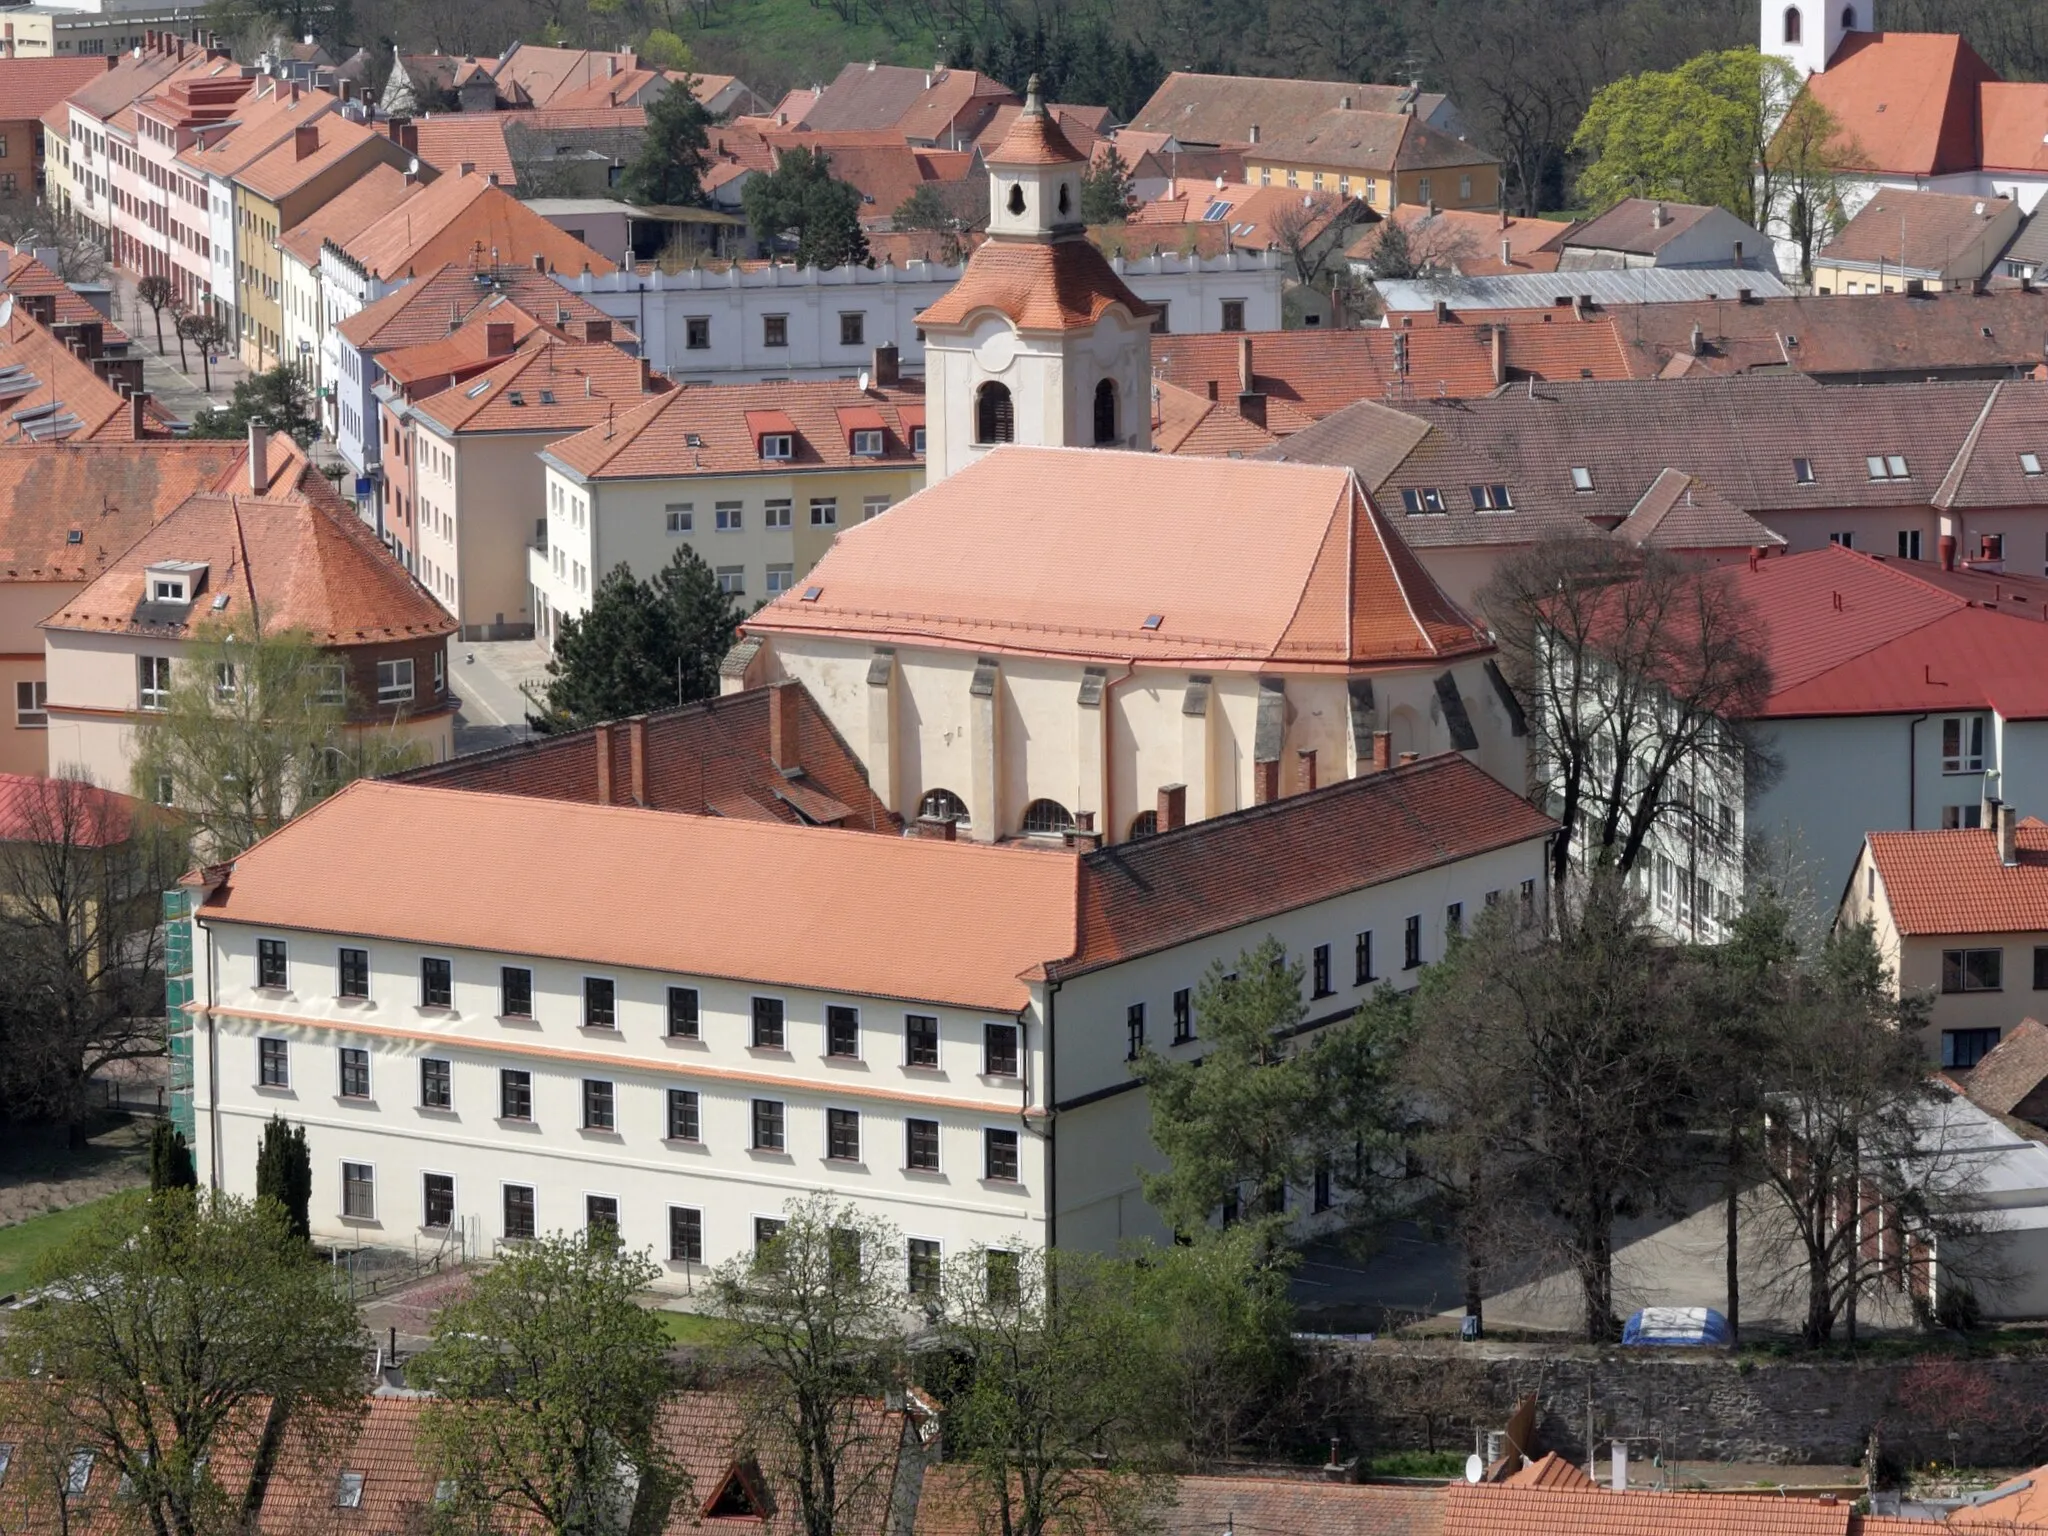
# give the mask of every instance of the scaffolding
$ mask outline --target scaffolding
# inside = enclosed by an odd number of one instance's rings
[[[187,1006],[194,998],[193,944],[190,891],[176,888],[163,894],[163,915],[165,927],[166,1037],[169,1077],[169,1113],[172,1124],[191,1142],[196,1132],[193,1092],[193,1020]]]

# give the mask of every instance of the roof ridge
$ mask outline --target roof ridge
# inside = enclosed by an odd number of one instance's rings
[[[1960,490],[1962,479],[1967,475],[1983,430],[2001,394],[2004,380],[1994,382],[1976,418],[1931,500],[1936,507],[1949,507]]]

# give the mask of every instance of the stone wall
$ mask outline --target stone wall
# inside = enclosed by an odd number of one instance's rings
[[[1583,1461],[1589,1437],[1602,1452],[1613,1437],[1630,1438],[1639,1460],[1661,1451],[1667,1461],[1743,1461],[1846,1466],[1859,1462],[1873,1427],[1892,1454],[1993,1466],[2027,1465],[2048,1455],[2048,1352],[1959,1358],[1941,1368],[1964,1373],[1973,1390],[1948,1394],[1957,1402],[1981,1393],[1989,1410],[1951,1425],[1931,1425],[1924,1409],[1908,1416],[1901,1388],[1912,1360],[1735,1359],[1707,1351],[1634,1351],[1502,1346],[1344,1345],[1351,1433],[1385,1450],[1422,1447],[1423,1421],[1389,1400],[1374,1401],[1375,1361],[1411,1367],[1426,1362],[1439,1395],[1455,1398],[1459,1378],[1474,1400],[1488,1405],[1486,1423],[1498,1428],[1519,1396],[1534,1392],[1539,1400],[1537,1445]]]

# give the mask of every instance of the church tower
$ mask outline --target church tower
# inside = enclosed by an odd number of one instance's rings
[[[934,484],[1002,443],[1150,450],[1150,306],[1133,294],[1086,236],[1079,205],[1086,162],[1046,111],[1034,76],[1023,108],[1000,146],[988,158],[991,204],[989,237],[972,255],[958,283],[918,317],[926,347],[927,484]]]
[[[1787,60],[1803,76],[1825,71],[1847,34],[1876,30],[1875,8],[1878,0],[1761,0],[1761,52]]]

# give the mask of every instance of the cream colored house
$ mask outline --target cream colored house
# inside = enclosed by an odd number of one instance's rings
[[[999,448],[875,520],[846,531],[805,581],[750,618],[727,665],[727,689],[788,676],[802,681],[865,763],[875,792],[899,814],[944,816],[980,842],[1053,836],[1090,825],[1115,842],[1154,831],[1165,791],[1173,820],[1196,821],[1357,775],[1400,755],[1459,751],[1519,794],[1527,787],[1523,722],[1494,664],[1488,635],[1442,593],[1345,469],[1092,450]]]
[[[2014,807],[1987,799],[1977,827],[1868,833],[1842,899],[1839,918],[1842,923],[1872,922],[1878,946],[1902,992],[1926,995],[1931,1005],[1925,1040],[1945,1068],[1970,1069],[2024,1019],[2039,1014],[2048,985],[2048,825],[2032,817],[2019,819]]]
[[[591,588],[620,564],[644,578],[669,563],[680,548],[690,548],[715,569],[724,591],[750,600],[775,597],[803,579],[844,529],[872,519],[923,487],[924,397],[921,381],[899,382],[892,349],[883,349],[869,381],[819,381],[681,388],[651,398],[619,417],[554,444],[541,455],[546,483],[546,537],[527,556],[537,636],[550,645],[561,621],[588,613]]]

